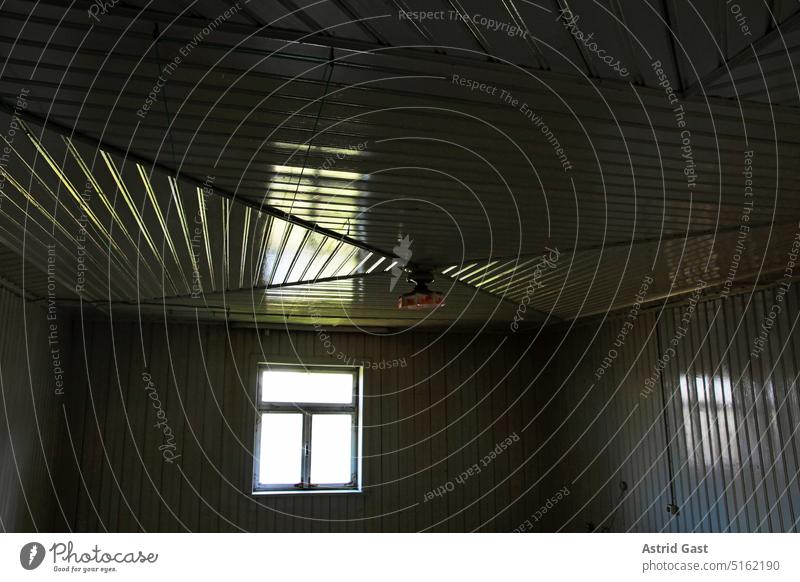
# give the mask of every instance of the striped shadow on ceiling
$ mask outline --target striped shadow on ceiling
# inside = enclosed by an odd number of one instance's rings
[[[344,236],[337,237],[271,214],[262,208],[220,195],[214,188],[215,177],[208,175],[202,185],[192,184],[99,149],[95,150],[66,137],[37,132],[16,119],[21,129],[14,138],[2,137],[10,155],[1,168],[5,194],[0,211],[0,237],[31,264],[58,282],[65,295],[96,303],[164,298],[196,298],[227,291],[276,289],[288,285],[336,280],[390,270],[395,264],[393,258],[355,245]],[[28,281],[28,291],[39,296],[47,295],[47,281],[40,278]],[[14,281],[23,289],[26,281]]]

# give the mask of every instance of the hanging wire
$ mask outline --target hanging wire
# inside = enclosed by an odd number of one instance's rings
[[[292,212],[308,161],[324,106],[327,97],[334,68],[334,52],[331,47],[327,73],[323,93],[316,116],[310,137],[307,145],[300,172],[297,181],[291,205],[290,204],[289,213]]]
[[[166,82],[162,88],[163,97],[162,102],[163,102],[167,126],[167,135],[169,142],[171,151],[173,168],[175,169],[176,179],[178,172],[177,159],[175,151],[175,147],[171,129],[172,125],[172,118],[169,109]],[[163,69],[161,60],[159,47],[160,43],[160,35],[158,23],[154,23],[153,38],[154,36],[155,53],[159,76],[163,74]]]

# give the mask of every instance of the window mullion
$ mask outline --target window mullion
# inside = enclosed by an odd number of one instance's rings
[[[357,413],[354,412],[351,416],[351,462],[350,466],[351,470],[351,482],[354,486],[357,480],[358,435],[358,424],[359,422]]]
[[[311,412],[305,411],[303,413],[303,451],[302,474],[302,483],[304,487],[308,487],[310,483],[311,446],[311,430],[312,416]]]

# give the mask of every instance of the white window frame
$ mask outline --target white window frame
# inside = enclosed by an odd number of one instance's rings
[[[363,367],[341,366],[326,364],[272,363],[260,362],[257,368],[256,419],[253,464],[252,493],[256,495],[275,494],[336,493],[360,493],[362,489],[362,469],[361,465],[362,453],[362,401]],[[299,413],[303,415],[302,446],[298,454],[302,455],[301,472],[301,482],[296,484],[264,484],[259,482],[261,451],[261,422],[263,413]],[[310,484],[311,459],[313,454],[311,442],[313,415],[342,413],[353,414],[351,446],[351,482],[344,483]],[[351,373],[353,378],[353,396],[350,403],[262,402],[263,371],[293,371]]]

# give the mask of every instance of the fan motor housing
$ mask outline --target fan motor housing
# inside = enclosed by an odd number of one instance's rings
[[[414,284],[414,288],[411,292],[401,295],[398,299],[398,308],[402,310],[424,310],[433,309],[444,306],[444,295],[437,291],[430,290],[427,285],[433,282],[434,278],[430,271],[414,271],[408,274],[407,280]]]

